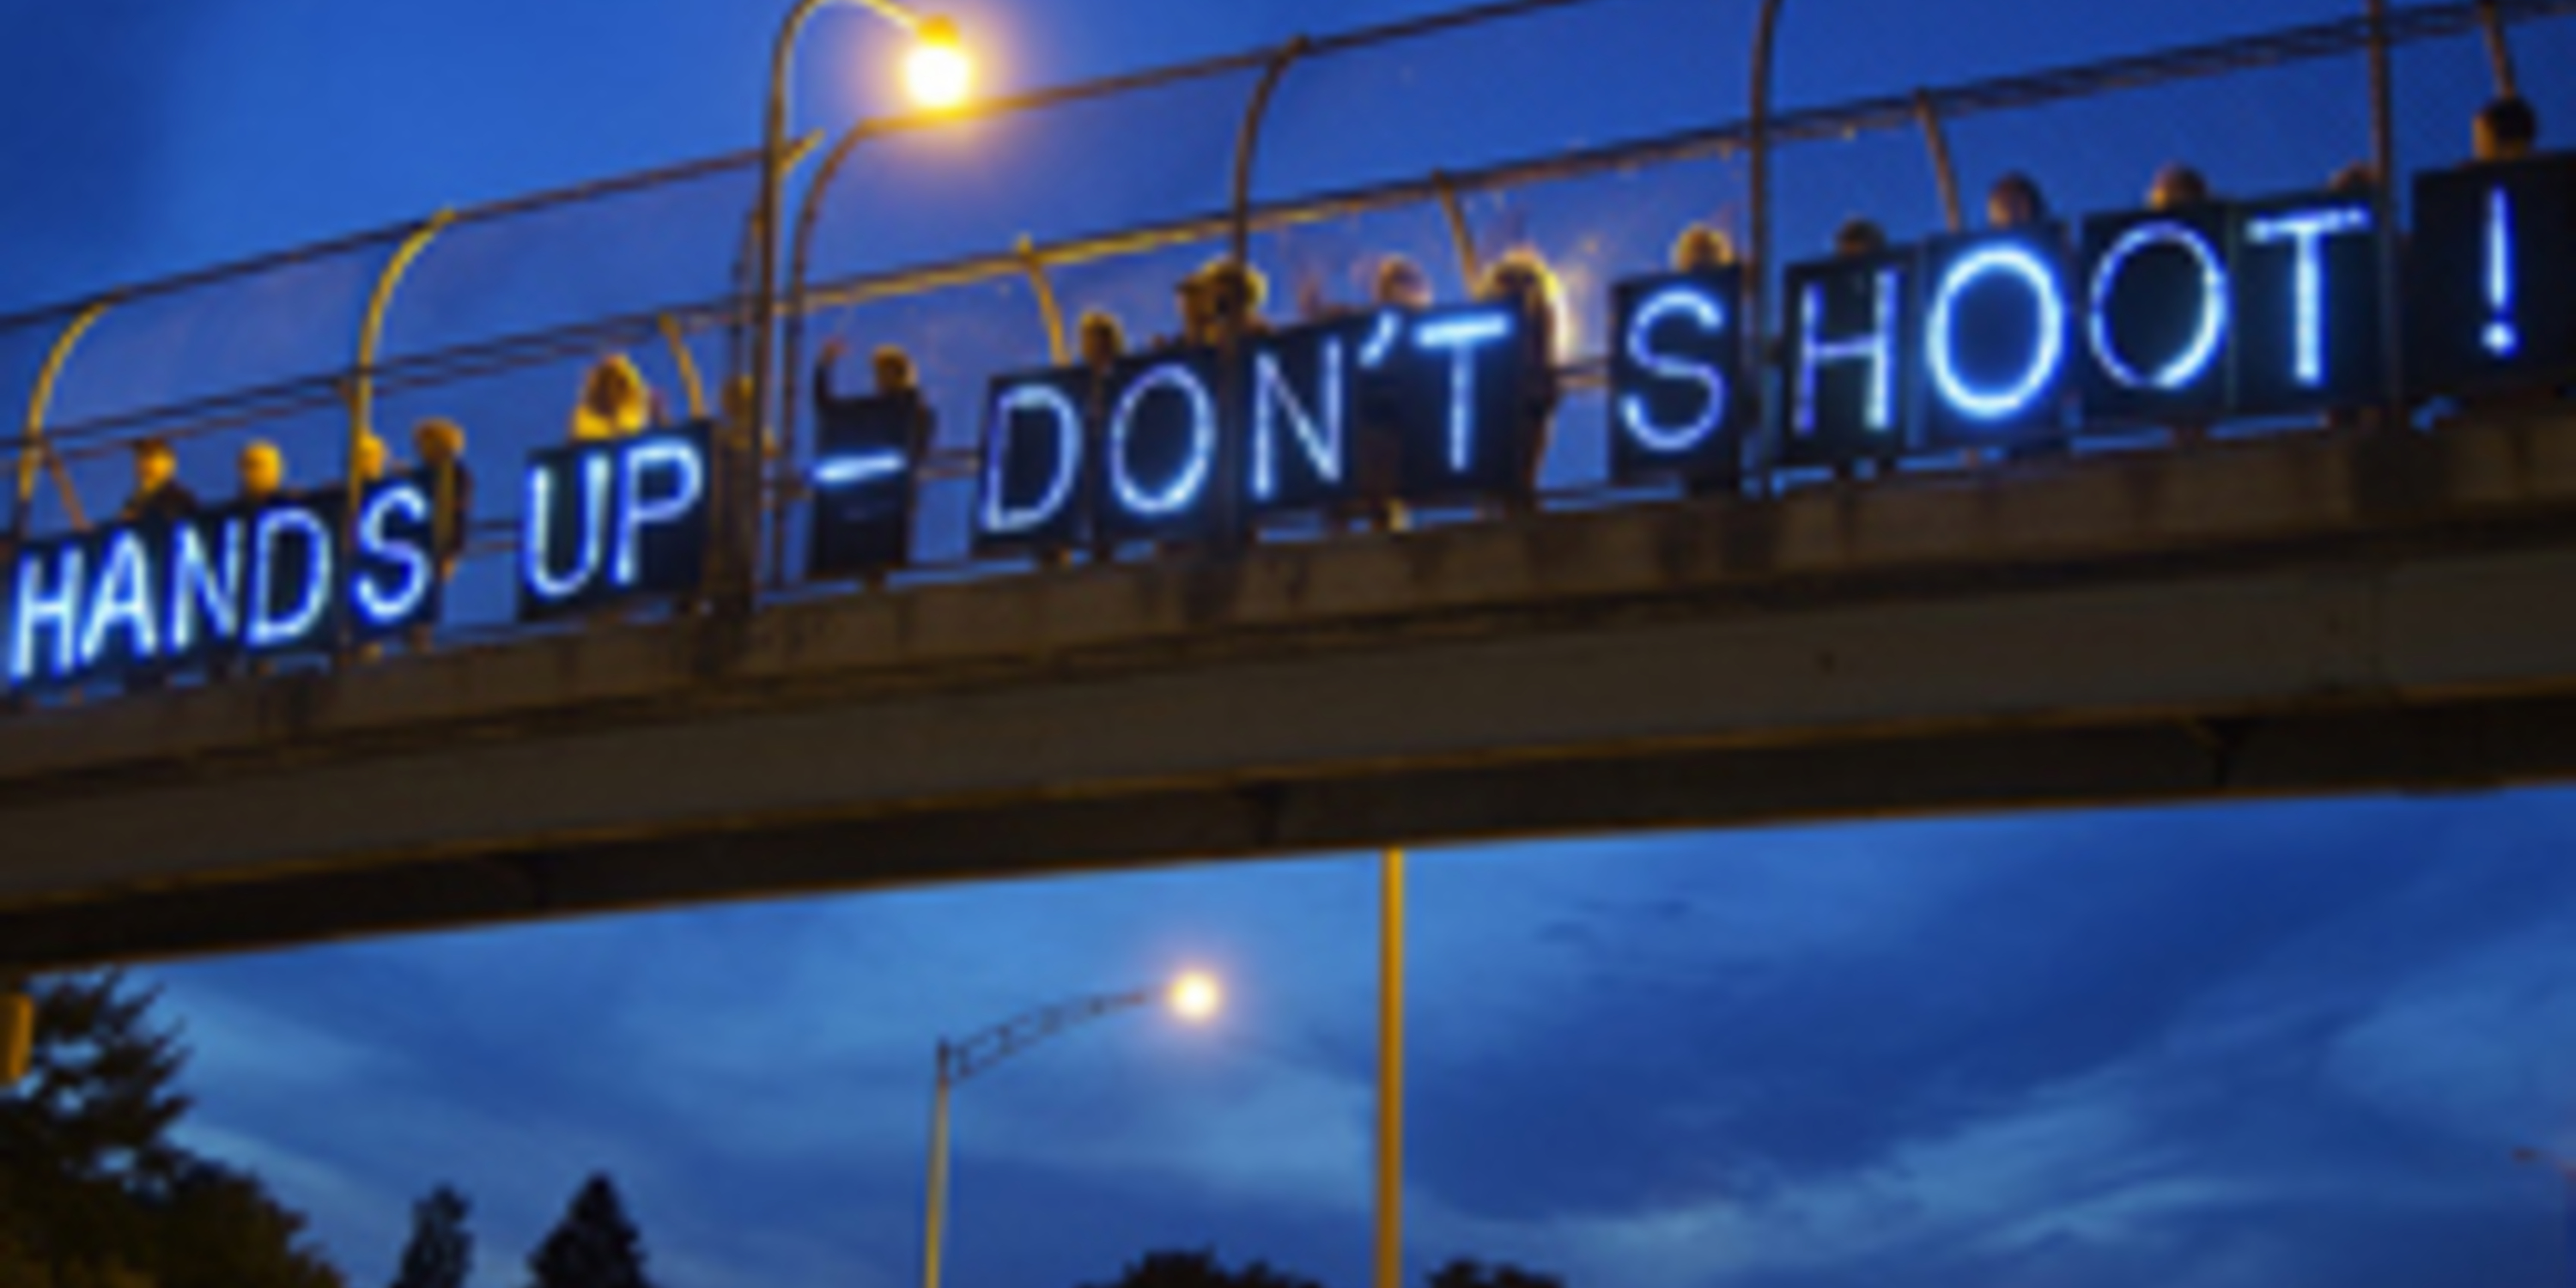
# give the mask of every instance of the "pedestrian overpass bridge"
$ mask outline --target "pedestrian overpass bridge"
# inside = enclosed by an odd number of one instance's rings
[[[2304,433],[1797,491],[1767,500],[1670,501],[1136,564],[1067,569],[775,606],[749,618],[640,623],[40,711],[0,720],[0,973],[699,903],[1405,845],[1430,846],[1612,830],[1723,827],[1961,812],[2484,788],[2576,777],[2576,408],[2462,418],[2427,434]]]

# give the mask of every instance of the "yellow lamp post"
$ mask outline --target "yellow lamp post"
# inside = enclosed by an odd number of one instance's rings
[[[756,446],[777,405],[776,334],[783,192],[788,161],[789,85],[796,45],[811,17],[834,0],[797,0],[775,39],[763,136],[762,180],[754,222],[754,268],[749,423],[729,426],[732,450],[717,455],[738,464],[757,460]],[[973,93],[976,67],[956,25],[947,19],[923,15],[894,0],[842,0],[892,22],[912,39],[902,75],[906,90],[918,105],[931,110],[951,110],[964,105]],[[759,505],[756,465],[721,480],[724,530],[729,534],[751,534],[741,511],[723,511],[723,506]],[[728,541],[719,562],[736,581],[726,592],[751,585],[750,560],[757,545]]]
[[[922,1279],[923,1288],[940,1288],[943,1265],[950,1149],[950,1101],[954,1087],[1046,1039],[1084,1023],[1160,1003],[1179,1019],[1194,1024],[1212,1021],[1224,1005],[1221,982],[1207,973],[1192,971],[1181,974],[1162,987],[1078,999],[1029,1012],[956,1041],[942,1039],[937,1047],[934,1101],[928,1168]]]

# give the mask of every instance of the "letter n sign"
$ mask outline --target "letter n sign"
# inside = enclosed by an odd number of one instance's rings
[[[1621,283],[1615,290],[1612,360],[1612,477],[1623,485],[1678,478],[1702,485],[1731,485],[1741,476],[1741,415],[1748,402],[1740,395],[1743,331],[1737,324],[1742,306],[1740,272],[1733,269],[1703,273],[1665,275]]]

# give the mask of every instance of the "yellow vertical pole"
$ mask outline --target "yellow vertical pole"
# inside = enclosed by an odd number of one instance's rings
[[[952,1078],[950,1049],[944,1041],[939,1046],[931,1138],[926,1185],[925,1224],[922,1282],[924,1288],[941,1288],[948,1184],[950,1103]]]
[[[1406,855],[1400,848],[1384,851],[1381,868],[1381,923],[1379,1112],[1375,1258],[1375,1288],[1402,1288],[1402,1226]]]
[[[0,986],[0,1087],[12,1086],[25,1079],[29,1072],[33,1053],[35,1010],[33,999],[22,983],[10,982]]]

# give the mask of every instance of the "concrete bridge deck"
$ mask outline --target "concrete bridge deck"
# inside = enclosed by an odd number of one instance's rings
[[[314,674],[166,692],[0,720],[0,970],[193,954],[682,903],[1323,851],[1630,829],[2363,791],[2468,789],[2576,777],[2576,412],[2382,439],[2305,434],[1795,492],[1775,502],[1669,502],[1261,549],[1235,559],[1064,570],[771,607],[739,627],[703,620],[608,628]]]

